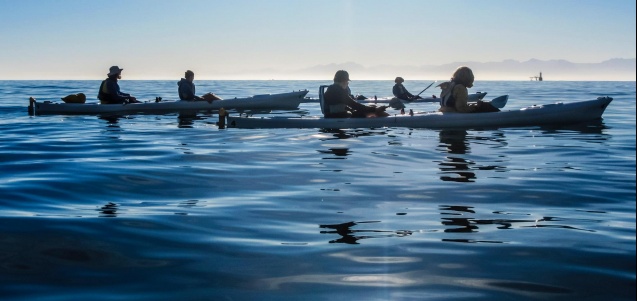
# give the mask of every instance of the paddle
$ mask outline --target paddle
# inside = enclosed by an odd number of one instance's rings
[[[435,81],[433,82],[419,93],[416,95],[415,95],[416,97],[423,93],[425,91],[435,83],[437,81]]]
[[[504,107],[506,104],[508,100],[508,95],[503,95],[493,99],[490,101],[486,101],[484,102],[489,103],[494,107],[500,109]],[[398,110],[402,110],[406,108],[403,102],[396,98],[394,98],[389,102],[389,106],[393,108]]]
[[[489,103],[496,108],[500,109],[504,107],[506,104],[508,100],[508,95],[502,95],[491,100]]]
[[[406,108],[404,104],[401,100],[397,98],[390,99],[389,106],[393,108],[393,109],[402,110]],[[415,94],[414,98],[420,97],[418,96],[421,94],[433,85],[437,81],[434,81],[416,95]]]

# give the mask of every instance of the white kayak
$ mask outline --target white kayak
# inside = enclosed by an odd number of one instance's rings
[[[425,97],[412,100],[407,100],[401,99],[394,97],[384,97],[380,98],[373,97],[356,101],[361,103],[370,104],[386,104],[395,102],[400,101],[405,104],[412,103],[429,102],[436,103],[440,103],[440,98],[436,97]],[[476,102],[483,99],[486,96],[487,92],[475,92],[477,93],[472,93],[468,95],[468,102]]]
[[[34,115],[68,114],[110,114],[153,113],[188,112],[215,110],[222,108],[226,110],[290,110],[297,109],[309,90],[301,90],[286,93],[257,95],[250,97],[215,100],[210,102],[206,101],[151,101],[138,103],[120,104],[78,103],[51,102],[49,101],[39,102],[32,98],[30,99],[29,110],[29,114]]]
[[[609,97],[600,97],[594,100],[565,103],[559,102],[554,104],[536,105],[515,110],[486,113],[453,113],[431,112],[390,116],[391,117],[363,118],[334,118],[312,117],[227,117],[227,126],[238,128],[329,128],[334,129],[357,128],[402,127],[417,128],[430,128],[434,129],[447,128],[478,128],[553,125],[562,125],[578,123],[600,119],[603,113],[613,99]]]

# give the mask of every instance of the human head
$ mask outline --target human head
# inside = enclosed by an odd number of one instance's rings
[[[117,76],[119,78],[121,74],[122,69],[117,66],[111,66],[109,69],[109,73],[107,75],[108,77],[112,77]]]
[[[187,70],[185,73],[185,78],[188,79],[194,79],[194,72],[190,70]]]
[[[344,70],[338,70],[335,74],[334,79],[334,83],[346,83],[349,81],[350,81],[348,72]]]
[[[395,83],[398,83],[396,84],[404,82],[404,79],[401,77],[396,77],[395,79]]]
[[[451,80],[455,82],[463,85],[468,88],[472,88],[474,80],[474,75],[472,71],[469,67],[464,66],[460,66],[462,67],[457,68],[455,72],[454,71],[453,76]]]

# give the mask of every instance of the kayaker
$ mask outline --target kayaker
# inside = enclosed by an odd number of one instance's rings
[[[394,96],[402,100],[411,101],[415,99],[421,98],[420,96],[416,96],[412,94],[405,88],[403,84],[404,80],[402,77],[396,77],[395,80],[395,84],[392,90]]]
[[[98,94],[98,98],[102,104],[111,104],[134,103],[139,103],[136,98],[127,93],[122,93],[118,84],[118,80],[121,79],[121,73],[122,69],[117,66],[112,66],[109,70],[108,77],[101,83]]]
[[[358,118],[373,117],[384,117],[390,115],[385,112],[387,106],[367,106],[357,102],[352,98],[348,92],[348,86],[350,81],[348,72],[344,70],[338,70],[334,77],[334,83],[327,88],[324,94],[323,101],[324,118],[343,118],[354,117]]]
[[[438,85],[442,90],[440,96],[440,112],[478,113],[483,112],[497,112],[500,111],[489,103],[480,101],[474,104],[468,104],[468,88],[473,87],[474,79],[474,75],[471,69],[465,66],[461,66],[454,72],[450,81],[442,83]]]
[[[178,92],[180,100],[204,100],[203,98],[195,95],[195,84],[193,83],[194,79],[194,72],[190,70],[187,70],[184,77],[178,83]]]

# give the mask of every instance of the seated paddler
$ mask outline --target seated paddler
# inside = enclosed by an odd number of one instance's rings
[[[98,94],[98,98],[102,104],[112,104],[135,103],[139,103],[136,98],[127,93],[121,92],[119,87],[118,80],[121,79],[121,75],[122,69],[117,66],[112,66],[109,70],[108,77],[101,83]]]
[[[402,77],[396,77],[395,80],[395,84],[392,90],[394,96],[402,100],[411,101],[420,98],[420,96],[416,96],[412,94],[405,88],[403,84],[404,80]]]
[[[450,81],[442,83],[438,85],[442,90],[440,96],[440,112],[476,113],[487,112],[498,112],[499,110],[487,102],[480,101],[480,100],[475,103],[468,103],[468,88],[473,87],[474,79],[473,71],[469,67],[461,66],[455,70]]]
[[[194,72],[190,70],[186,70],[184,77],[178,83],[178,92],[180,100],[193,101],[198,101],[202,100],[210,102],[214,100],[220,100],[222,99],[213,93],[206,93],[201,96],[196,96],[196,90],[194,82]]]
[[[194,72],[190,70],[186,70],[184,77],[178,83],[178,92],[180,100],[204,100],[203,98],[196,95],[195,92],[194,76]]]
[[[327,88],[323,97],[323,111],[325,118],[346,118],[353,117],[357,118],[374,117],[384,117],[389,115],[385,111],[388,106],[367,106],[360,103],[353,99],[348,92],[349,81],[350,81],[348,72],[344,70],[338,70],[334,77],[334,83]]]

